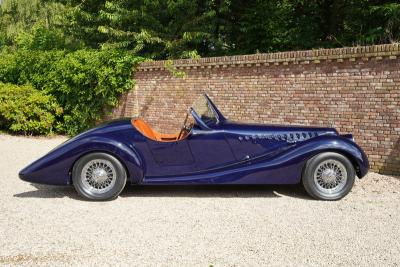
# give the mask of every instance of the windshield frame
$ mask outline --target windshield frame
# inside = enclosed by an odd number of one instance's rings
[[[216,107],[209,97],[205,94],[203,94],[203,95],[195,100],[192,105],[189,111],[192,115],[196,123],[202,128],[208,128],[208,130],[210,126],[219,124],[222,120],[226,120],[225,119]],[[207,111],[212,113],[212,118],[205,120],[203,116],[202,117],[203,114],[198,112],[195,107],[196,102],[201,100],[205,101],[204,102],[207,106]]]

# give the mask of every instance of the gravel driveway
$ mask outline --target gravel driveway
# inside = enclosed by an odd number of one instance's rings
[[[328,202],[311,200],[300,186],[168,187],[127,187],[118,199],[108,202],[91,202],[80,199],[73,188],[33,185],[20,181],[17,176],[19,170],[63,141],[64,137],[48,138],[29,138],[0,135],[0,265],[31,265],[36,264],[50,266],[62,265],[121,266],[133,265],[156,266],[279,266],[283,265],[298,266],[358,265],[367,266],[396,266],[400,264],[400,179],[371,173],[362,180],[357,180],[354,190],[342,201]]]

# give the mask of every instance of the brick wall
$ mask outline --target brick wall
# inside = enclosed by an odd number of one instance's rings
[[[340,133],[353,133],[357,142],[368,154],[373,170],[389,174],[400,174],[400,49],[399,44],[386,45],[333,49],[327,49],[225,57],[205,58],[197,60],[177,60],[173,62],[177,70],[186,72],[186,78],[177,78],[165,69],[165,62],[159,61],[141,63],[135,73],[136,85],[134,89],[122,98],[121,106],[114,111],[115,116],[143,116],[152,126],[161,131],[177,131],[181,126],[185,112],[192,102],[200,93],[207,92],[228,119],[277,124],[295,124],[329,126],[336,127]]]

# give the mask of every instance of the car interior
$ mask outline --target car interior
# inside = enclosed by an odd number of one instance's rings
[[[185,119],[181,128],[180,132],[172,134],[168,133],[161,133],[151,128],[151,126],[146,122],[143,119],[137,118],[132,119],[132,124],[141,134],[150,139],[155,141],[164,142],[175,142],[184,139],[189,136],[189,135],[192,130],[195,120],[197,124],[206,124],[202,121],[210,122],[217,120],[214,112],[210,106],[207,95],[202,95],[194,101],[191,108],[187,111]]]
[[[186,117],[184,125],[179,133],[161,133],[151,128],[151,127],[147,122],[140,118],[132,119],[132,125],[141,133],[146,137],[152,140],[162,142],[173,142],[181,140],[185,138],[189,135],[191,128],[191,127],[186,126],[187,117]]]

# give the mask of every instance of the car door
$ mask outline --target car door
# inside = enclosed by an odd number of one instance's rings
[[[196,166],[195,161],[189,147],[187,138],[179,141],[165,142],[155,141],[147,138],[146,143],[151,155],[148,159],[146,163],[146,171],[145,176],[148,177],[160,176],[179,175],[184,175],[196,171]]]
[[[162,183],[170,182],[173,183],[185,183],[181,178],[186,180],[186,177],[204,172],[217,171],[217,169],[222,168],[228,165],[236,162],[235,158],[222,132],[207,130],[205,131],[195,128],[186,138],[178,141],[170,142],[161,142],[147,139],[144,148],[142,145],[142,152],[146,158],[146,167],[145,178],[148,183],[156,183],[162,181]],[[193,179],[190,183],[197,183]],[[204,180],[200,181],[197,181],[204,184]]]
[[[229,145],[222,131],[208,130],[202,130],[198,128],[194,128],[192,133],[187,139],[190,149],[194,157],[195,163],[196,161],[197,172],[208,171],[213,169],[217,169],[222,168],[228,165],[236,162],[235,158]]]

